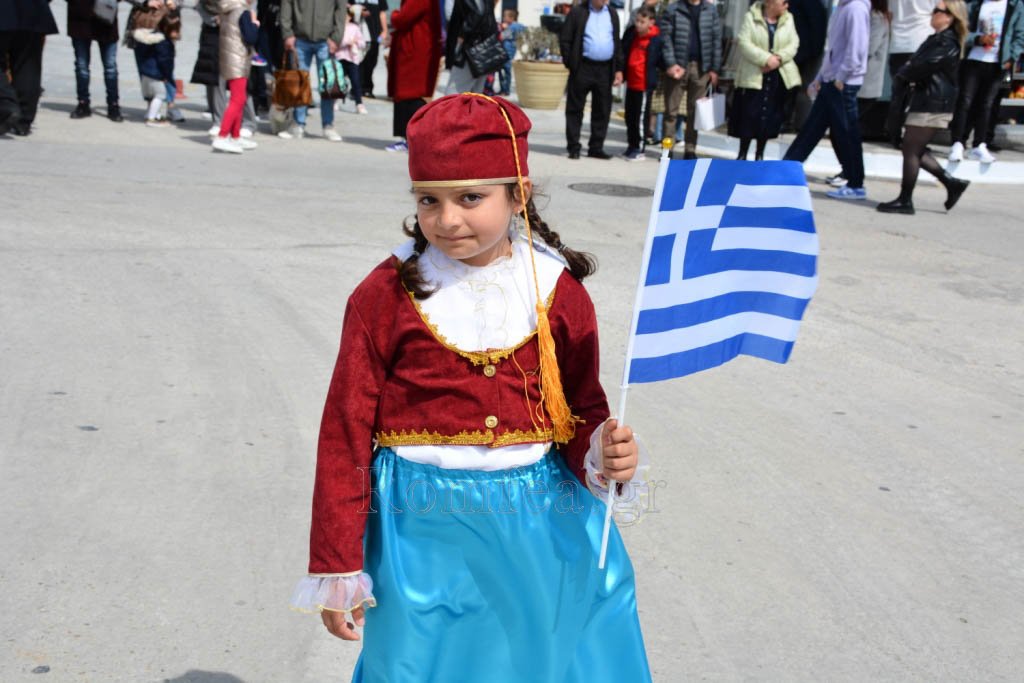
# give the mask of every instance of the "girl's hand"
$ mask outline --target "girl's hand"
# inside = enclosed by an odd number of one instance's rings
[[[618,427],[618,422],[613,418],[604,423],[601,440],[602,446],[602,475],[606,478],[622,482],[631,480],[635,473],[638,462],[638,445],[629,426]]]
[[[349,614],[347,613],[323,609],[321,613],[322,620],[325,626],[330,633],[344,640],[352,641],[356,641],[360,640],[360,636],[355,630],[355,626],[363,626],[365,623],[365,615],[364,608],[361,606],[351,611],[351,616],[354,622],[354,624],[348,622]]]

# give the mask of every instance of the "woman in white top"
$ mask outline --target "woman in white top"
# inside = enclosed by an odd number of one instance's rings
[[[971,5],[968,24],[969,31],[967,43],[969,49],[961,70],[959,99],[952,124],[952,144],[949,159],[953,163],[963,159],[969,125],[974,124],[974,146],[968,156],[983,163],[992,163],[996,159],[988,150],[986,140],[993,117],[996,113],[995,106],[1004,75],[1024,52],[1024,0],[984,0]]]

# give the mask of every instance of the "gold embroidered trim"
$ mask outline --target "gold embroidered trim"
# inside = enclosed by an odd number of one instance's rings
[[[412,181],[412,188],[436,188],[469,187],[487,185],[494,185],[514,183],[518,180],[516,176],[511,177],[484,179],[450,180],[426,181]]]
[[[416,299],[413,292],[406,290],[412,304],[423,322],[434,337],[442,346],[468,360],[474,365],[495,365],[508,358],[516,351],[524,346],[536,336],[536,329],[514,346],[498,349],[493,349],[485,351],[465,351],[450,343],[435,324],[431,321]],[[555,297],[557,286],[549,294],[546,304],[548,310],[550,310]]]
[[[496,437],[492,447],[500,447],[517,444],[543,442],[549,442],[553,440],[553,430],[537,429],[539,430],[514,430],[502,433]]]
[[[379,444],[386,447],[397,446],[430,445],[474,445],[491,444],[494,440],[494,433],[489,428],[486,432],[478,430],[460,432],[454,435],[443,435],[436,431],[408,431],[403,429],[399,432],[392,431],[388,432],[378,432],[376,438]]]
[[[436,431],[410,431],[406,430],[385,432],[377,432],[376,439],[379,445],[385,447],[435,445],[486,445],[493,448],[526,443],[547,442],[552,440],[553,432],[548,429],[526,430],[511,430],[502,432],[496,436],[492,429],[484,431],[477,430],[460,432],[453,435],[444,435]]]

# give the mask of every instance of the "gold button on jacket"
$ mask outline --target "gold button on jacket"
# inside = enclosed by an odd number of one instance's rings
[[[496,372],[496,367],[492,364],[487,364],[483,369],[483,373],[486,377],[490,378],[495,376]]]
[[[486,417],[485,422],[485,427],[492,429],[498,426],[498,420],[496,416],[491,415]]]

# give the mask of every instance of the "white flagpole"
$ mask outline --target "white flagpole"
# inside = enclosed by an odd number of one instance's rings
[[[669,166],[669,156],[674,142],[674,138],[665,138],[662,143],[662,154],[660,159],[659,170],[648,225],[641,264],[641,269],[638,278],[620,389],[620,400],[616,417],[620,426],[625,424],[626,405],[629,385],[630,360],[632,356],[643,288],[644,271],[643,266],[648,263],[656,230],[659,211],[665,180]],[[617,485],[614,480],[607,479],[609,490],[599,560],[599,569],[604,569],[606,560],[607,546],[615,501]]]

